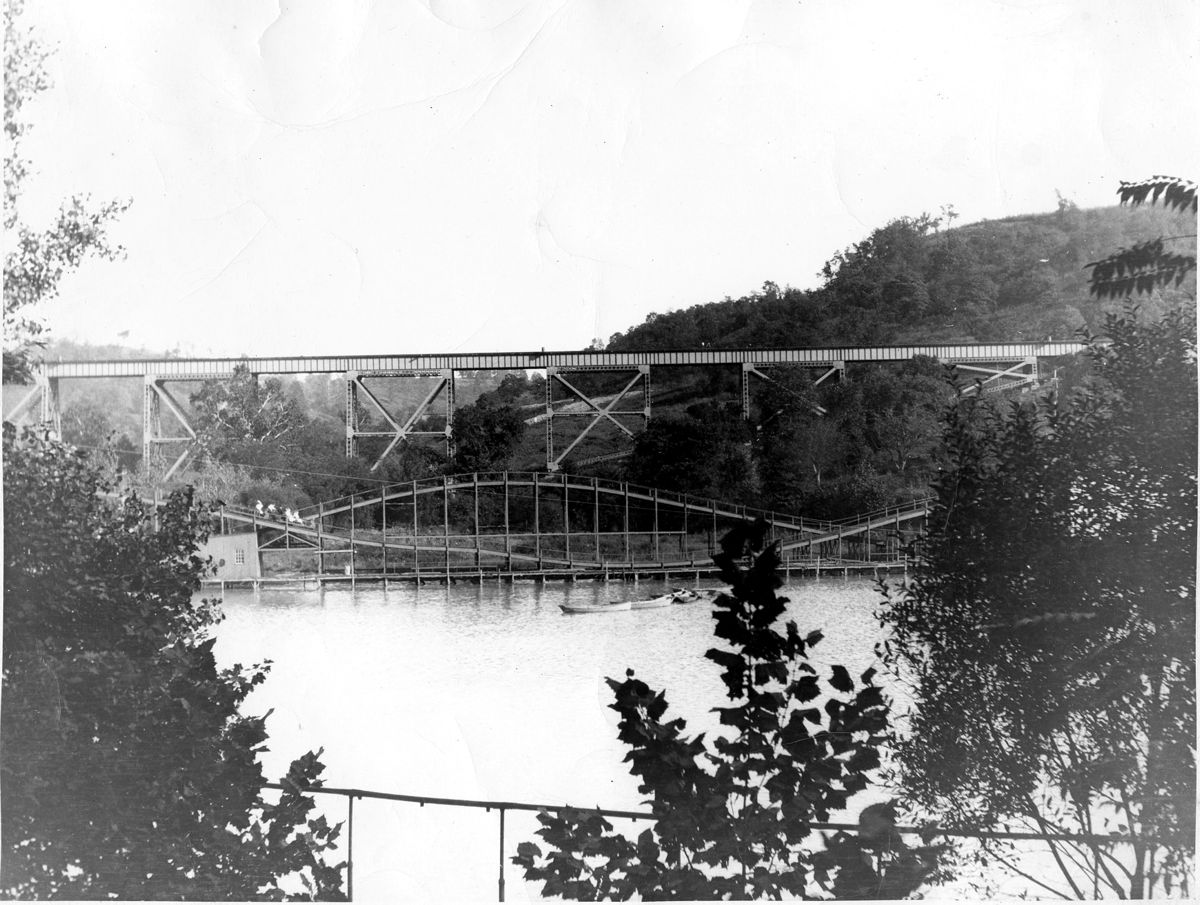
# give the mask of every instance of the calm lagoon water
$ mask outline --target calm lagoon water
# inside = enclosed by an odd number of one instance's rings
[[[223,664],[273,661],[269,679],[250,697],[248,712],[274,711],[268,721],[271,750],[265,757],[269,777],[278,778],[294,756],[323,747],[326,785],[419,795],[641,809],[640,798],[623,762],[606,677],[623,677],[628,667],[653,688],[666,689],[671,714],[685,718],[691,731],[710,730],[716,722],[707,711],[724,695],[717,667],[702,656],[714,643],[708,603],[608,614],[562,615],[559,602],[647,598],[665,589],[663,582],[623,583],[580,582],[340,589],[226,592],[216,654]],[[355,900],[496,901],[498,868],[497,814],[482,811],[362,800],[354,803]],[[872,665],[880,629],[872,615],[880,599],[871,579],[827,577],[794,581],[783,592],[802,632],[820,627],[827,637],[812,652],[813,665],[842,663],[855,675]],[[506,859],[537,827],[534,816],[511,812],[506,819]],[[506,863],[506,900],[538,900],[537,890]],[[347,806],[341,797],[317,796],[331,820],[345,820]]]

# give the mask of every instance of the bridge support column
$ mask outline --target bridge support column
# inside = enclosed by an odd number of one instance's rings
[[[160,481],[167,481],[178,471],[193,451],[193,444],[197,437],[180,405],[165,388],[166,378],[148,375],[144,379],[143,408],[143,457],[148,470],[155,459],[157,450],[170,443],[185,443],[183,450],[161,476]],[[163,436],[161,410],[164,404],[184,431],[184,435]]]
[[[59,402],[59,378],[48,376],[43,365],[34,375],[34,383],[27,393],[9,413],[5,420],[17,425],[39,426],[54,439],[61,439],[61,416]],[[36,405],[37,417],[31,417]]]
[[[356,372],[350,372],[346,375],[345,414],[345,458],[352,458],[357,455],[358,449],[359,408],[358,403],[358,377]]]
[[[46,377],[41,396],[41,422],[54,439],[61,440],[62,436],[61,416],[59,386],[59,379]]]

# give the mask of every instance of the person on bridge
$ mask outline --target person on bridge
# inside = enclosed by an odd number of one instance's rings
[[[256,500],[255,509],[256,513],[260,516],[264,516],[264,508],[263,504],[261,500]]]
[[[266,510],[269,517],[273,518],[278,518],[279,513],[276,504],[272,502],[272,503],[268,505]]]

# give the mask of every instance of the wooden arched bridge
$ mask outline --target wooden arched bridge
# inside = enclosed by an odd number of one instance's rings
[[[230,505],[220,511],[222,533],[253,532],[260,561],[283,558],[287,572],[356,578],[439,579],[498,577],[546,577],[671,575],[714,571],[711,556],[721,536],[735,524],[762,519],[783,551],[789,568],[891,568],[905,563],[904,546],[928,511],[925,499],[841,522],[818,520],[607,480],[559,473],[496,472],[445,476],[392,485],[330,501],[302,511],[292,520]]]

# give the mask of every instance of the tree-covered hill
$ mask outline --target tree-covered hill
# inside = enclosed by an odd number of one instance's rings
[[[828,260],[818,288],[806,291],[767,283],[753,294],[648,317],[644,323],[610,339],[609,350],[777,347],[1072,338],[1080,327],[1101,327],[1104,312],[1123,303],[1089,293],[1087,264],[1156,236],[1192,236],[1173,243],[1177,251],[1194,254],[1195,218],[1153,207],[1080,210],[1064,199],[1055,213],[1015,217],[952,228],[929,216],[895,220]],[[756,387],[748,423],[738,409],[739,384],[736,372],[672,368],[654,377],[652,423],[639,434],[629,458],[611,460],[613,448],[630,448],[610,425],[599,425],[563,463],[564,469],[825,517],[841,517],[924,491],[938,464],[933,452],[940,429],[938,414],[954,392],[932,360],[900,368],[853,368],[845,383],[811,386],[811,374],[773,369],[773,384]],[[203,437],[203,452],[180,479],[195,483],[202,494],[242,502],[259,498],[297,507],[375,485],[446,471],[543,468],[545,427],[530,419],[544,411],[545,382],[537,376],[481,372],[458,375],[455,454],[448,458],[439,442],[406,443],[373,473],[369,470],[388,438],[365,438],[355,459],[345,459],[345,384],[342,375],[266,378],[236,397],[256,412],[269,400],[284,430],[271,438],[213,419],[212,388],[201,383],[172,385],[173,393]],[[128,466],[136,462],[141,430],[141,383],[98,380],[67,387],[62,396],[64,435],[69,442],[98,447],[112,434]],[[379,381],[372,389],[395,416],[412,411],[428,390],[422,381]],[[1195,296],[1195,273],[1180,285],[1139,297],[1145,315],[1155,318],[1174,303]],[[58,342],[46,350],[52,359],[148,356],[149,352]],[[572,382],[596,398],[621,390],[622,375],[573,374]],[[360,399],[359,428],[384,427],[377,411]],[[441,430],[445,419],[435,409],[422,423],[423,430]],[[554,447],[561,451],[576,436],[565,428]]]
[[[1120,303],[1089,296],[1087,265],[1119,249],[1156,236],[1189,235],[1180,248],[1195,250],[1195,217],[1151,207],[1131,209],[1115,206],[1084,211],[1063,198],[1056,212],[1018,216],[946,229],[942,220],[925,215],[895,220],[830,259],[823,268],[820,287],[807,291],[765,283],[760,292],[647,317],[645,322],[610,338],[609,350],[640,350],[706,346],[736,348],[972,341],[1008,341],[1072,337],[1081,326],[1094,327]],[[1156,293],[1140,302],[1149,315],[1195,294],[1194,273],[1184,286]]]

